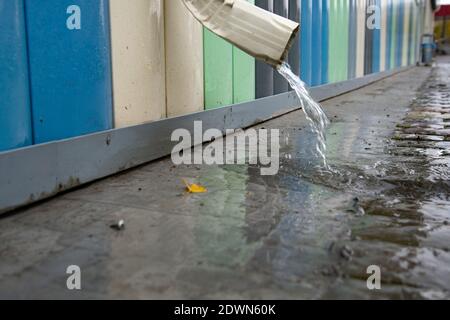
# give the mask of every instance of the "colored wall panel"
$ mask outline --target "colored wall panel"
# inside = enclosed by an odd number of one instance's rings
[[[312,3],[312,18],[313,16],[311,27],[312,25],[311,34],[311,86],[319,86],[322,82],[321,78],[322,50],[322,1],[318,0],[314,0]]]
[[[87,0],[26,0],[26,13],[28,29],[29,51],[33,115],[34,138],[36,143],[72,137],[112,128],[112,103],[109,16],[108,1],[102,0],[95,1]]]
[[[403,40],[404,34],[403,36],[404,28],[404,3],[401,1],[396,2],[396,4],[398,8],[397,15],[397,30],[396,45],[395,66],[398,67],[402,66],[403,50]]]
[[[25,19],[24,14],[24,0],[0,0],[0,19],[2,27],[0,34],[0,152],[3,151],[28,145],[32,143],[31,114],[29,97],[27,52]]]
[[[329,0],[323,0],[322,3],[322,38],[321,36],[322,42],[322,61],[321,76],[322,84],[328,83],[328,79],[329,45],[329,5],[330,7]]]
[[[381,19],[380,40],[380,49],[379,53],[380,57],[380,71],[384,71],[387,69],[386,62],[387,41],[388,21],[388,0],[382,0],[380,1],[381,7]]]
[[[413,63],[412,61],[413,39],[414,25],[413,27],[414,22],[413,1],[408,1],[409,17],[409,21],[408,40],[408,50],[406,59],[407,61],[407,65],[411,65]]]
[[[312,65],[311,67],[312,59],[312,19],[312,0],[301,0],[301,8],[300,31],[300,77],[307,85],[311,85],[312,81]]]
[[[391,61],[392,44],[393,44],[392,36],[393,20],[393,6],[392,1],[394,0],[386,0],[387,2],[387,6],[386,10],[387,14],[387,20],[386,41],[386,47],[385,58],[386,70],[390,70],[392,68]]]
[[[372,73],[376,73],[380,71],[381,65],[381,60],[380,58],[381,54],[380,50],[381,44],[381,29],[382,21],[381,4],[381,0],[372,0],[374,7],[374,12],[376,21],[375,24],[375,28],[373,29],[373,33],[372,68]]]
[[[418,43],[417,39],[418,23],[419,20],[417,6],[414,0],[411,4],[412,10],[412,15],[413,19],[412,21],[411,42],[411,64],[415,64],[417,61],[416,55]]]
[[[273,89],[274,79],[274,69],[269,65],[261,61],[257,60],[256,63],[256,98],[261,98],[273,95],[274,91]],[[273,0],[255,0],[255,4],[259,7],[266,10],[273,11]]]
[[[285,78],[278,73],[279,72],[274,72],[274,94],[278,94],[286,92],[289,90],[289,85]],[[273,12],[279,15],[284,17],[288,17],[288,6],[289,0],[275,0],[273,4]]]
[[[167,116],[170,117],[182,115],[204,110],[204,92],[203,45],[203,29],[200,23],[190,14],[181,1],[165,1],[165,25],[166,81],[166,98]]]
[[[374,0],[367,0],[366,4],[366,8],[365,10],[366,14],[365,33],[366,33],[365,40],[365,57],[364,70],[364,74],[367,75],[372,73],[373,62],[374,44],[374,28],[370,21],[371,17],[374,13],[372,12],[374,4]]]
[[[233,46],[229,43],[214,34],[210,31],[204,28],[204,61],[205,109],[211,109],[232,104],[233,102]]]
[[[125,127],[163,118],[166,116],[164,32],[164,5],[162,0],[134,0],[131,6],[129,2],[121,0],[110,0],[110,10],[112,50],[113,76],[114,112],[115,127]]]
[[[395,68],[396,66],[396,58],[397,46],[398,46],[397,42],[398,34],[397,35],[398,29],[398,7],[397,3],[393,0],[391,0],[391,15],[392,19],[391,23],[391,39],[390,43],[391,43],[390,47],[391,51],[390,58],[390,63],[391,69]]]
[[[350,80],[356,77],[356,65],[357,61],[356,57],[357,53],[357,35],[358,31],[357,26],[357,0],[349,0],[349,8],[350,12],[349,17],[349,43],[348,66],[348,76]]]
[[[298,35],[293,42],[291,47],[289,53],[288,61],[291,68],[296,75],[300,75],[300,36]],[[301,0],[289,0],[289,19],[294,20],[292,21],[300,22],[300,12]]]
[[[341,75],[340,77],[341,81],[348,80],[348,59],[344,59],[348,57],[349,47],[348,48],[349,41],[349,17],[350,11],[349,4],[348,0],[341,0],[341,17],[340,21],[342,38],[342,54],[341,52],[343,64],[340,69]]]
[[[335,82],[347,80],[348,76],[348,54],[349,32],[349,4],[347,0],[330,0],[329,23],[329,82]]]
[[[409,39],[410,41],[410,5],[409,0],[404,0],[403,3],[403,30],[402,37],[403,35],[402,44],[402,49],[401,64],[402,66],[406,66],[408,65],[409,43],[410,45]]]
[[[360,77],[364,76],[365,62],[365,52],[366,34],[365,30],[366,26],[366,0],[357,0],[357,43],[356,66],[356,77]]]
[[[254,100],[255,98],[255,59],[236,47],[233,47],[233,103],[239,103]],[[254,0],[246,0],[248,1],[254,4]]]
[[[255,98],[255,59],[236,47],[233,47],[233,91],[233,103],[239,103],[254,100]]]

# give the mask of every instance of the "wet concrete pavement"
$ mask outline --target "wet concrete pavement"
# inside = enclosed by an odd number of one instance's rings
[[[313,165],[317,160],[310,153],[315,139],[301,111],[291,113],[256,127],[282,129],[281,168],[277,176],[261,176],[258,166],[174,166],[168,158],[104,180],[0,219],[0,298],[68,298],[229,299],[394,298],[450,298],[450,78],[450,61],[443,60],[434,68],[415,68],[357,91],[322,103],[332,123],[328,130],[328,160],[333,172],[322,172]],[[82,270],[82,291],[69,291],[66,287],[66,267],[77,264]],[[366,287],[367,269],[371,265],[379,265],[382,273],[382,290],[371,291]],[[207,186],[207,194],[186,194],[182,178]],[[121,219],[125,220],[126,228],[119,232],[109,227]]]

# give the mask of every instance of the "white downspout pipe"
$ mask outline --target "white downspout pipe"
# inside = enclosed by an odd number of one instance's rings
[[[262,9],[244,0],[181,0],[197,20],[204,26],[219,36],[230,42],[249,54],[274,66],[281,64],[285,59],[292,42],[299,31],[299,24],[295,22]]]

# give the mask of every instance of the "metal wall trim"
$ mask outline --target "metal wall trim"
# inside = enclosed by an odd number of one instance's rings
[[[175,129],[184,128],[193,132],[193,121],[203,121],[203,129],[216,128],[220,130],[246,128],[297,109],[299,104],[298,100],[293,91],[254,101],[191,114],[126,128],[115,129],[79,137],[37,145],[0,153],[0,214],[56,195],[62,192],[169,155],[176,142],[170,142],[171,134]],[[329,84],[312,88],[311,93],[319,102],[360,88],[410,68],[405,67],[338,83]]]

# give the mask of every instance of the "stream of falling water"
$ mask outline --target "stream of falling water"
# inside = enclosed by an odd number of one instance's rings
[[[298,96],[301,104],[302,109],[307,119],[311,124],[314,131],[317,136],[316,151],[318,156],[321,158],[324,169],[329,170],[326,157],[326,129],[330,122],[320,105],[312,98],[308,91],[304,82],[297,76],[293,73],[289,65],[285,62],[277,67],[278,72],[289,82],[290,86],[294,89]]]

